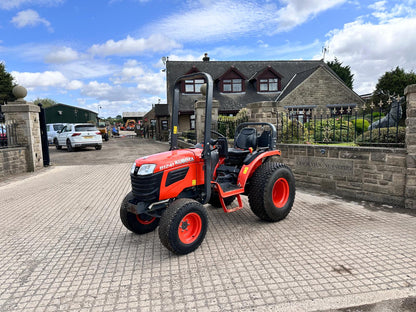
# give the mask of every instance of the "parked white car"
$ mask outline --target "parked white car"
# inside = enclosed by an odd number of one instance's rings
[[[47,135],[49,144],[56,144],[55,139],[56,141],[58,131],[62,130],[65,125],[64,123],[52,123],[50,124],[46,124]]]
[[[66,124],[62,130],[58,132],[57,137],[57,141],[55,144],[57,149],[61,149],[63,145],[66,146],[69,153],[76,148],[91,147],[95,147],[96,150],[101,150],[102,146],[102,139],[101,132],[92,124],[85,123],[83,124]]]

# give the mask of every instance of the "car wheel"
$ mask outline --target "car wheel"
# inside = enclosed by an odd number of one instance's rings
[[[67,140],[66,144],[67,148],[68,153],[69,152],[73,152],[74,150],[70,141],[71,140]]]
[[[97,150],[101,150],[102,149],[102,145],[96,145],[95,148]]]
[[[252,176],[251,180],[251,184],[248,196],[251,210],[261,219],[272,222],[278,221],[283,219],[290,213],[295,197],[295,179],[292,172],[289,167],[280,163],[268,162],[261,165]]]
[[[120,209],[120,218],[124,226],[129,230],[134,233],[139,234],[143,234],[151,232],[155,230],[159,224],[160,218],[153,217],[143,214],[138,215],[130,212],[127,209],[129,203],[128,201],[134,198],[132,192],[129,192],[125,197],[122,202]]]
[[[208,218],[204,206],[200,203],[192,199],[185,198],[181,198],[176,200],[166,209],[161,218],[159,229],[159,237],[161,242],[168,250],[181,255],[187,254],[195,250],[200,246],[206,235],[208,224]]]
[[[57,139],[55,137],[54,142],[55,146],[57,150],[61,150],[62,148],[61,144],[60,146]]]

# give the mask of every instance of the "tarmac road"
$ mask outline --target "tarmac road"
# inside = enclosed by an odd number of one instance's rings
[[[103,141],[103,146],[102,150],[96,150],[92,147],[77,150],[74,152],[67,152],[65,145],[61,150],[57,150],[53,145],[49,146],[50,159],[52,165],[64,166],[73,165],[97,165],[104,164],[127,163],[133,163],[136,158],[160,152],[166,151],[170,148],[167,142],[162,143],[149,139],[138,138],[133,131],[120,131],[121,135],[117,137],[110,137],[108,141]]]
[[[208,233],[202,245],[193,253],[177,257],[161,245],[157,231],[143,235],[134,235],[124,228],[119,219],[118,210],[123,197],[130,191],[129,169],[135,158],[168,150],[167,144],[131,137],[121,137],[105,142],[102,150],[89,149],[70,153],[51,149],[52,165],[43,170],[0,181],[0,312],[57,311],[269,311],[409,312],[416,310],[416,213],[408,211],[381,209],[364,203],[348,202],[336,197],[299,190],[292,210],[286,219],[276,223],[269,223],[258,220],[249,208],[247,198],[243,198],[244,209],[227,214],[206,204],[209,221]]]

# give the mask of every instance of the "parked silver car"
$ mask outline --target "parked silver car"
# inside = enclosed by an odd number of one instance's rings
[[[61,149],[63,145],[66,146],[69,153],[76,148],[93,147],[97,150],[101,150],[102,146],[102,139],[101,132],[92,124],[84,123],[82,124],[66,124],[61,131],[58,132],[57,137],[57,141],[55,144],[57,149]]]
[[[58,131],[62,130],[65,125],[64,123],[52,123],[50,124],[46,124],[47,135],[49,144],[56,144],[55,139],[56,141]]]

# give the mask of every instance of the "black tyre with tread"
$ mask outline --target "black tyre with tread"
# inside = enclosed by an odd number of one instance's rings
[[[55,138],[54,141],[55,146],[57,150],[61,150],[62,148],[63,147],[59,145],[57,138]]]
[[[275,222],[284,219],[289,213],[292,207],[295,197],[295,179],[290,168],[283,164],[274,162],[265,162],[256,171],[251,178],[248,196],[250,207],[254,214],[264,221]],[[276,194],[280,184],[282,184],[283,194]],[[276,206],[276,202],[278,202],[279,207]]]
[[[67,151],[69,152],[73,152],[74,150],[74,148],[73,148],[71,143],[70,140],[68,140],[66,141]]]
[[[159,224],[160,219],[151,217],[146,215],[137,215],[128,211],[127,209],[128,205],[128,201],[134,198],[132,191],[125,196],[122,202],[120,209],[120,218],[124,226],[129,230],[137,234],[143,234],[151,232],[155,230]]]
[[[192,199],[186,198],[180,198],[171,203],[162,215],[159,228],[159,237],[162,244],[169,250],[177,254],[182,255],[192,252],[198,248],[204,239],[208,228],[208,219],[206,211],[202,204]],[[190,233],[195,233],[195,235],[187,238],[189,242],[184,242],[184,238],[180,234],[181,229],[186,236],[188,229]]]

